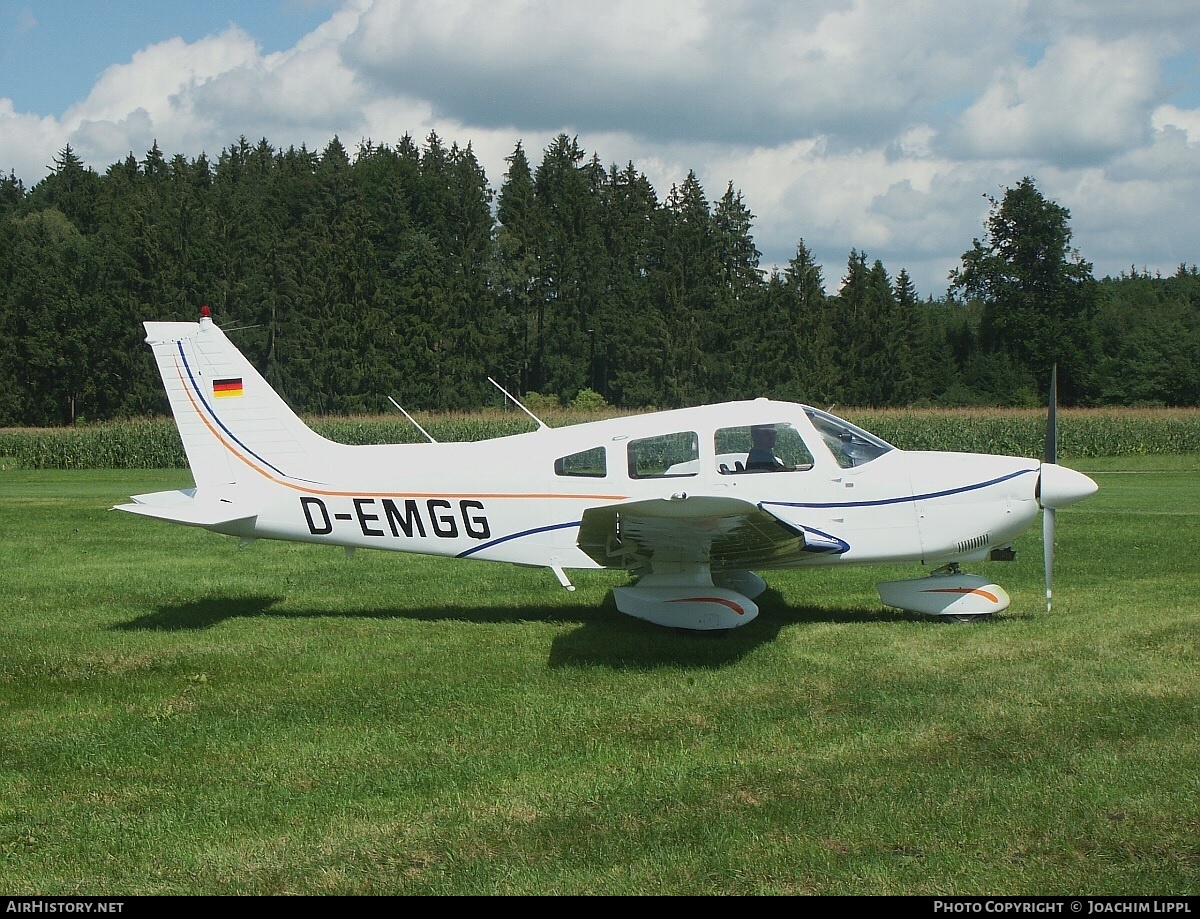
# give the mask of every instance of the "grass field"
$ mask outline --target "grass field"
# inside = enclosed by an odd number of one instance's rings
[[[880,608],[875,581],[921,574],[915,567],[770,574],[759,619],[719,639],[668,632],[618,614],[607,591],[622,581],[610,572],[575,572],[576,592],[567,594],[547,571],[264,542],[240,551],[233,540],[108,511],[129,494],[191,484],[186,471],[0,472],[0,894],[1111,894],[1200,894],[1200,456],[1079,461],[1101,486],[1095,498],[1059,513],[1054,612],[1044,611],[1040,533],[1021,538],[1016,563],[968,566],[994,576],[1013,596],[1012,608],[989,622],[954,626]]]

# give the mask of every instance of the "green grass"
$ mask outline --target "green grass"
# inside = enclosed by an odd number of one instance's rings
[[[1014,564],[979,566],[1010,590],[1013,607],[988,623],[951,625],[881,609],[874,582],[921,573],[915,567],[770,574],[759,619],[720,639],[667,632],[616,613],[608,591],[622,579],[607,572],[572,572],[578,590],[567,594],[548,571],[266,542],[239,551],[234,540],[108,511],[129,494],[191,484],[185,471],[63,472],[0,470],[0,882],[4,894],[1194,894],[1200,891],[1200,674],[1196,666],[1200,627],[1200,456],[1081,461],[1102,486],[1095,498],[1059,513],[1054,612],[1044,612],[1040,533],[1023,536]]]

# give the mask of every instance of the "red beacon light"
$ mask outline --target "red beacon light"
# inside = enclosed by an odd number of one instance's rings
[[[202,318],[210,318],[211,314],[211,308],[207,305],[202,305],[200,312]]]

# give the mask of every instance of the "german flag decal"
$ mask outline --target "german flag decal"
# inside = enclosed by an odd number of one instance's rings
[[[213,395],[218,398],[233,397],[239,397],[243,395],[243,385],[241,377],[231,379],[222,379],[213,381]]]

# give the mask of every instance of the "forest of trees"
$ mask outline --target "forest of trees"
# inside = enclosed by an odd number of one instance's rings
[[[406,135],[396,146],[363,144],[352,156],[335,137],[321,153],[239,140],[215,159],[167,157],[155,145],[140,162],[132,155],[99,175],[64,147],[46,178],[28,190],[13,174],[0,178],[0,426],[67,424],[163,413],[167,407],[141,324],[146,319],[195,319],[203,304],[298,412],[317,413],[387,412],[389,395],[411,410],[468,409],[497,402],[490,375],[511,391],[626,407],[670,407],[758,396],[846,406],[1041,405],[1051,365],[1058,364],[1060,401],[1077,405],[1200,405],[1200,272],[1182,264],[1171,278],[1136,271],[1101,279],[1072,247],[1068,211],[1043,197],[1028,177],[994,201],[982,238],[971,241],[943,299],[919,299],[910,277],[852,250],[834,294],[802,239],[786,268],[764,273],[751,231],[754,217],[732,183],[712,202],[693,173],[661,199],[634,165],[607,168],[564,134],[552,141],[535,168],[519,143],[496,193],[472,151],[429,134],[422,146]]]

